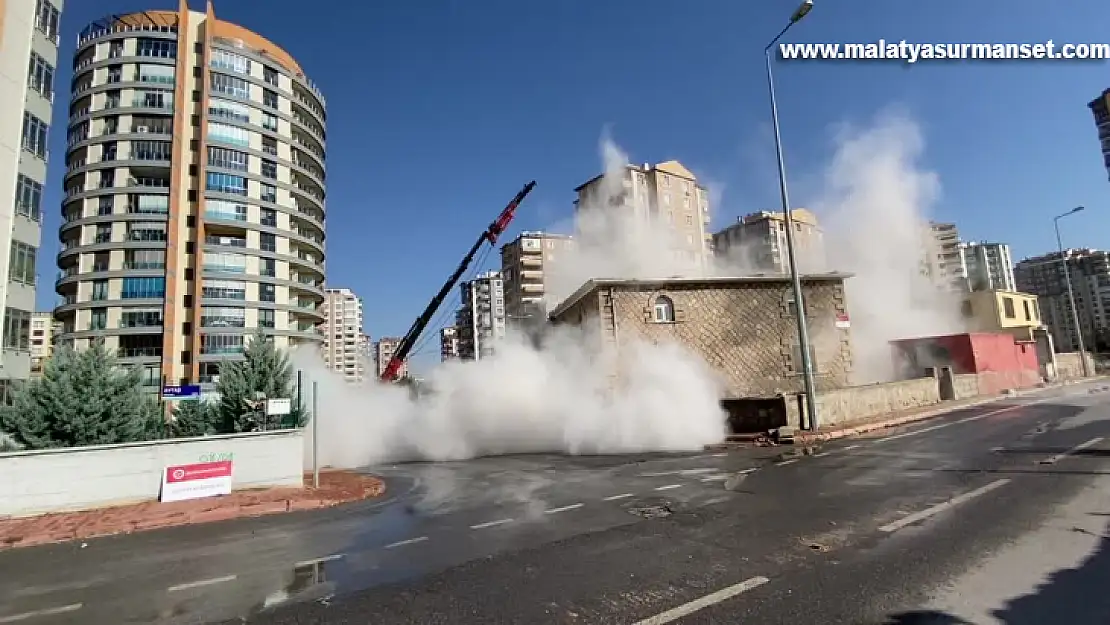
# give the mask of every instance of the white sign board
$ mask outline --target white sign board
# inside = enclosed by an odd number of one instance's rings
[[[838,314],[836,318],[835,327],[839,329],[849,329],[851,326],[850,318],[847,314]]]
[[[266,402],[266,412],[267,416],[276,416],[287,415],[291,413],[292,406],[291,399],[268,399]]]
[[[198,463],[186,465],[166,466],[163,472],[160,501],[165,502],[179,501],[230,494],[232,489],[232,460]]]

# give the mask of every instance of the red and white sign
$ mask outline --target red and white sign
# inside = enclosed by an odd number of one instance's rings
[[[232,461],[226,461],[199,463],[186,465],[168,466],[164,469],[161,490],[161,502],[169,502],[231,494],[232,483]]]
[[[835,327],[839,329],[847,329],[851,327],[851,323],[848,314],[844,313],[840,313],[836,315]]]

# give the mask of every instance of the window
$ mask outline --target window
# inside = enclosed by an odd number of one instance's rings
[[[1009,297],[1002,297],[1003,309],[1003,313],[1006,319],[1012,319],[1016,318],[1016,314],[1015,309],[1013,298]]]
[[[132,158],[136,160],[155,161],[169,161],[171,158],[171,142],[167,141],[159,141],[139,140],[131,143]]]
[[[269,252],[276,252],[276,238],[274,234],[266,233],[260,233],[260,249]]]
[[[110,84],[122,82],[122,66],[118,65],[108,67],[106,82]]]
[[[37,117],[25,111],[23,119],[22,148],[42,159],[46,159],[48,125]]]
[[[277,227],[277,210],[266,208],[262,208],[260,211],[260,221],[262,225],[273,227]]]
[[[233,335],[217,334],[213,335],[205,334],[201,336],[201,354],[227,354],[242,353],[244,346],[244,337],[241,335]]]
[[[212,93],[219,93],[241,98],[249,99],[250,95],[249,84],[246,80],[228,75],[216,73],[210,73],[210,85]]]
[[[53,97],[53,89],[54,67],[36,53],[32,51],[30,59],[30,64],[28,78],[28,86],[35,91],[50,101]]]
[[[159,39],[145,38],[138,38],[136,46],[136,55],[139,56],[165,58],[176,58],[177,49],[177,45],[176,41]]]
[[[259,284],[259,301],[264,302],[276,302],[276,289],[274,285],[270,284]]]
[[[163,65],[144,64],[139,66],[138,73],[138,82],[144,82],[171,85],[175,85],[175,66]]]
[[[167,195],[146,195],[132,194],[128,196],[128,213],[137,214],[168,214],[169,198]]]
[[[91,313],[89,326],[88,330],[104,330],[107,326],[107,308],[95,308],[90,311]]]
[[[166,233],[167,229],[165,222],[130,222],[127,227],[127,241],[166,241],[167,237]]]
[[[208,107],[209,114],[215,117],[224,118],[231,120],[245,123],[250,122],[250,109],[247,105],[235,102],[212,98]]]
[[[262,125],[264,129],[274,132],[278,132],[278,117],[272,113],[262,112],[262,118],[263,120]]]
[[[665,296],[660,296],[655,299],[653,310],[653,321],[656,323],[669,323],[675,321],[674,308],[672,300]]]
[[[163,325],[163,311],[160,309],[130,309],[124,311],[121,316],[120,327],[124,328],[141,327],[158,327]]]
[[[210,66],[214,69],[229,71],[249,75],[251,66],[250,60],[245,57],[225,50],[213,49],[211,52],[211,57]]]
[[[99,244],[111,242],[112,238],[112,228],[111,224],[98,224],[94,236],[94,244]]]
[[[31,312],[9,307],[5,309],[5,320],[3,340],[3,347],[9,349],[30,350],[30,338]]]
[[[274,155],[278,155],[277,141],[275,138],[268,136],[262,136],[262,151],[268,154]]]
[[[248,171],[249,159],[248,154],[238,151],[220,147],[210,146],[208,149],[208,165],[212,167],[217,167],[245,172]]]
[[[56,41],[58,36],[60,12],[49,0],[37,0],[36,4],[35,23],[36,28],[47,36],[51,41]]]
[[[198,381],[203,384],[212,384],[218,381],[220,362],[201,362]]]
[[[273,185],[265,183],[260,183],[260,198],[264,201],[273,203],[277,203],[277,194],[276,187]]]
[[[258,327],[263,328],[275,328],[275,311],[271,309],[258,309]]]
[[[270,67],[263,67],[263,77],[265,82],[272,85],[276,86],[279,84],[278,73],[276,70]]]
[[[92,290],[91,299],[94,301],[108,300],[109,296],[109,285],[108,280],[97,280],[92,282]]]
[[[24,175],[20,174],[17,179],[16,193],[15,198],[15,210],[17,214],[25,216],[37,222],[41,220],[41,206],[43,187],[41,184]]]
[[[165,265],[165,250],[127,250],[125,254],[125,269],[164,269]]]
[[[271,179],[277,179],[277,163],[269,160],[263,160],[261,166],[261,172],[262,176]]]
[[[224,220],[239,221],[246,221],[248,207],[244,204],[222,200],[206,200],[205,205],[205,214],[207,218]]]
[[[275,259],[263,258],[260,261],[260,276],[276,277],[276,263]]]
[[[791,355],[788,369],[794,373],[804,373],[804,364],[802,361],[802,353],[799,345],[793,345],[791,349]],[[808,352],[810,364],[812,370],[815,374],[818,370],[816,354],[814,346],[810,344]]]
[[[1023,300],[1022,302],[1024,315],[1024,319],[1028,321],[1033,319],[1031,312],[1031,308],[1029,300]]]
[[[164,109],[172,109],[174,100],[172,91],[166,91],[146,89],[136,89],[132,102],[133,107]]]
[[[243,176],[238,176],[216,172],[208,172],[206,178],[207,185],[206,186],[207,190],[211,191],[246,196],[247,192],[246,180]]]
[[[98,216],[104,216],[113,214],[114,204],[114,196],[101,196],[98,200]]]
[[[264,89],[262,101],[265,106],[276,109],[279,107],[279,102],[277,93],[268,89]]]
[[[245,300],[246,283],[241,281],[221,280],[206,280],[202,282],[202,298],[209,299]]]
[[[123,299],[156,298],[163,298],[165,290],[165,281],[164,277],[128,277],[123,279],[122,296]]]
[[[249,147],[250,143],[250,133],[245,129],[220,123],[209,123],[207,135],[209,140],[217,141],[223,143],[245,147]]]
[[[37,248],[19,241],[12,241],[11,246],[9,266],[9,280],[33,286],[35,282]]]
[[[234,308],[202,306],[201,327],[245,327],[245,308]]]
[[[241,254],[221,252],[219,253],[208,253],[204,254],[202,264],[203,271],[208,272],[241,274],[246,273],[246,257]]]

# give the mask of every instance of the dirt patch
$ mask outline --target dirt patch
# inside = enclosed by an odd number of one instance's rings
[[[380,496],[385,492],[385,485],[380,478],[346,471],[329,470],[320,473],[320,488],[312,488],[312,475],[305,473],[305,488],[274,488],[236,491],[226,496],[178,502],[163,503],[155,501],[84,511],[49,514],[15,519],[0,519],[0,550],[177,526],[296,511],[318,509]]]

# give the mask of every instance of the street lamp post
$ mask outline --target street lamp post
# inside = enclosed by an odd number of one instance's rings
[[[1069,211],[1053,218],[1061,264],[1065,279],[1069,304],[1071,308],[1072,318],[1078,340],[1078,347],[1083,368],[1084,378],[1091,375],[1085,351],[1084,341],[1074,294],[1073,287],[1070,277],[1070,272],[1061,237],[1059,225],[1060,219],[1075,214],[1084,210],[1085,206],[1078,206]]]
[[[794,238],[794,224],[789,200],[775,91],[772,71],[771,50],[783,35],[796,23],[806,16],[812,8],[814,0],[805,0],[792,15],[790,20],[780,33],[765,47],[765,61],[777,158],[781,201],[785,225],[787,254],[795,307],[807,413],[811,430],[817,430],[819,422],[815,398],[815,384],[801,280],[797,265]]]

